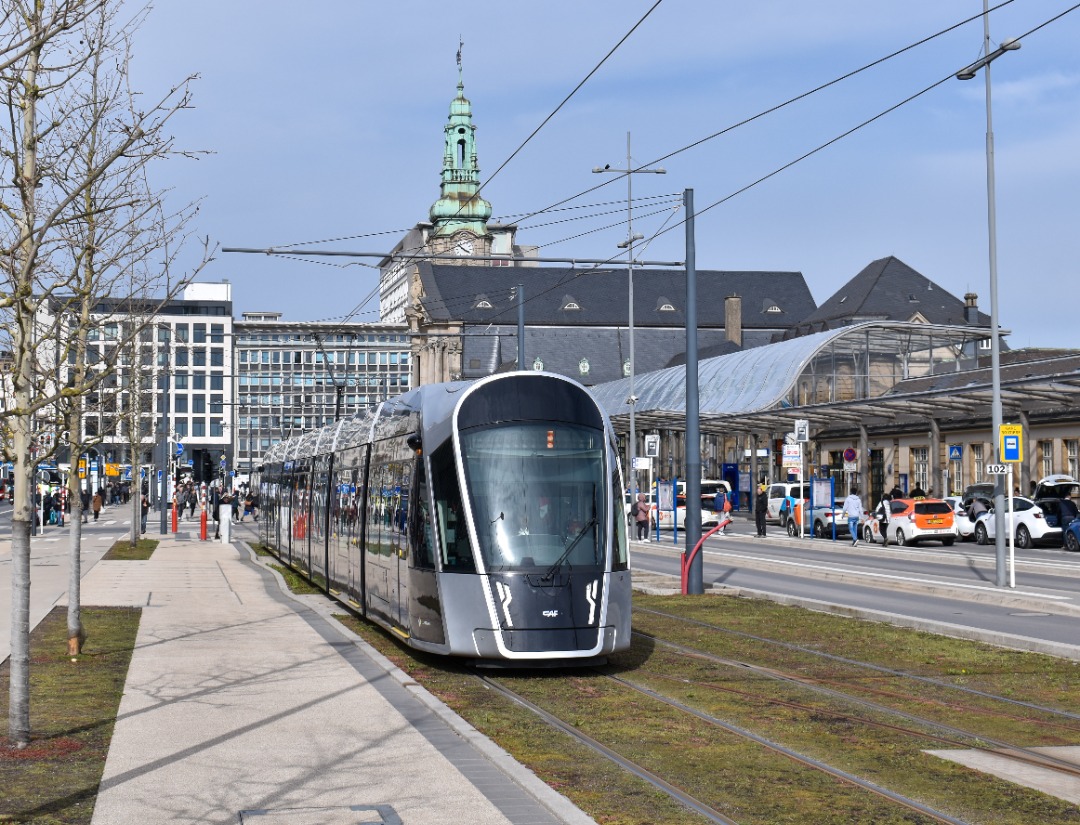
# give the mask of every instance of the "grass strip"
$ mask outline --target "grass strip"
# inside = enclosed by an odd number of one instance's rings
[[[318,594],[324,592],[312,584],[298,572],[291,568],[283,565],[273,564],[269,564],[268,566],[280,573],[289,589],[292,593],[301,595]]]
[[[154,539],[139,539],[134,546],[127,540],[118,541],[102,556],[102,560],[137,560],[144,561],[149,559],[160,542]]]
[[[30,700],[33,734],[30,746],[19,751],[12,748],[6,736],[0,737],[0,822],[39,823],[51,825],[88,825],[91,819],[142,612],[129,608],[82,608],[82,620],[89,633],[82,655],[70,658],[66,653],[66,608],[54,608],[30,634]],[[9,667],[7,662],[0,666],[0,688],[7,696],[9,688]]]

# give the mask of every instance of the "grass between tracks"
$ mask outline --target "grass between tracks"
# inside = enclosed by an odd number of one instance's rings
[[[149,539],[139,539],[134,546],[127,540],[118,541],[102,556],[102,560],[148,560],[159,544],[159,540]]]
[[[717,717],[968,821],[1010,824],[1080,822],[1080,807],[925,754],[925,749],[947,749],[951,746],[864,723],[870,718],[917,729],[916,724],[766,679],[746,669],[678,655],[647,637],[636,637],[632,650],[613,658],[609,671]],[[517,692],[741,823],[919,823],[931,820],[811,770],[636,693],[593,672],[569,669],[554,671],[511,671],[495,674]],[[743,598],[727,597],[652,597],[634,594],[635,607],[660,610],[734,630],[1059,709],[1080,713],[1080,663]],[[341,619],[457,712],[604,825],[703,821],[597,755],[545,727],[535,716],[481,685],[467,668],[405,650],[380,631],[357,620]],[[1080,744],[1080,724],[889,675],[637,610],[634,629],[731,659],[769,667],[927,718],[1025,746]]]
[[[33,734],[31,744],[23,750],[12,750],[6,736],[0,737],[0,822],[37,823],[44,825],[85,825],[90,822],[137,633],[140,610],[120,608],[83,608],[82,620],[89,633],[82,655],[73,658],[66,654],[66,609],[57,607],[33,630],[30,640],[30,703]],[[6,697],[9,687],[9,667],[6,661],[0,668],[0,688]]]

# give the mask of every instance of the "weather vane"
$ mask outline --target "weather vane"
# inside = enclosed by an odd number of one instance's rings
[[[456,58],[457,65],[459,72],[459,84],[463,83],[462,72],[462,60],[463,38],[459,34],[459,47],[457,51]]]

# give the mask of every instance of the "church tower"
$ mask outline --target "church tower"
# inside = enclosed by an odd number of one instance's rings
[[[486,223],[492,214],[491,204],[479,196],[480,174],[475,137],[476,127],[472,120],[471,102],[464,96],[460,50],[458,54],[459,79],[456,97],[451,101],[449,116],[444,129],[444,151],[441,178],[441,196],[432,206],[429,214],[433,228],[429,247],[434,254],[471,255],[491,255],[491,234]]]

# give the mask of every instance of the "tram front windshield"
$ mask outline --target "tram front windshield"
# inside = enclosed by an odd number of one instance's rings
[[[607,511],[605,495],[604,436],[601,431],[573,425],[544,423],[508,425],[462,432],[460,442],[469,500],[485,569],[492,572],[519,571],[533,572],[540,569],[553,574],[559,569],[603,569],[603,537]]]

